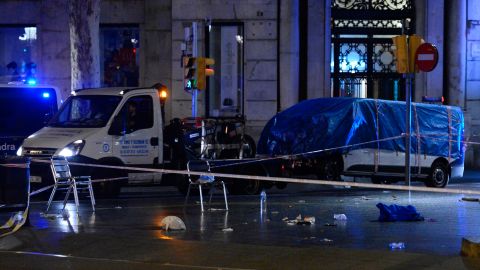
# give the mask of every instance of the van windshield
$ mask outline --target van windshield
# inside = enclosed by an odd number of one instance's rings
[[[68,99],[48,124],[49,127],[89,127],[93,128],[104,127],[107,123],[121,99],[119,96],[97,95],[83,95],[79,96],[73,96]]]
[[[25,137],[35,132],[44,126],[49,115],[53,115],[57,110],[57,97],[54,88],[32,87],[0,87],[0,137],[13,137],[11,136]]]

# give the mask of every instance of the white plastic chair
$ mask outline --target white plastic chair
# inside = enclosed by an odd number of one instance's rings
[[[199,190],[201,209],[202,212],[204,212],[203,198],[202,189],[202,185],[210,187],[210,191],[209,206],[210,207],[211,202],[214,191],[214,189],[218,189],[220,185],[222,186],[225,204],[225,210],[228,211],[228,204],[225,185],[223,181],[217,181],[214,176],[208,175],[200,175],[200,176],[188,174],[189,184],[185,201],[185,207],[187,204],[188,200],[192,186],[197,186]],[[190,173],[190,171],[206,172],[210,173],[210,163],[206,160],[198,160],[193,161],[195,169],[194,167],[192,171],[192,165],[190,160],[187,164],[187,169]]]
[[[66,195],[64,199],[63,205],[63,209],[65,209],[66,204],[69,198],[71,191],[73,191],[77,214],[79,208],[78,189],[88,189],[92,208],[93,211],[95,211],[95,199],[90,176],[78,176],[76,177],[72,176],[68,162],[68,160],[64,157],[53,157],[50,164],[54,180],[54,186],[48,202],[46,212],[48,212],[56,192],[60,186],[66,186],[65,190],[67,190]]]

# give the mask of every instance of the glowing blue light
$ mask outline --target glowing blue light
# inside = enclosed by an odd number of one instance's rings
[[[35,79],[28,79],[27,82],[28,85],[36,85],[36,83],[37,83]]]
[[[49,98],[50,96],[51,95],[47,92],[45,92],[42,94],[43,98]]]

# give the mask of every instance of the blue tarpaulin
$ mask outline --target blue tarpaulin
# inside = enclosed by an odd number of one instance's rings
[[[424,217],[419,214],[414,206],[410,205],[406,206],[402,206],[394,204],[388,206],[382,203],[379,203],[375,206],[380,209],[380,213],[378,221],[383,222],[406,221],[423,221]]]
[[[346,98],[320,98],[303,101],[277,114],[267,123],[258,142],[257,153],[272,156],[305,153],[318,150],[335,148],[342,153],[355,148],[373,148],[405,152],[405,138],[400,138],[383,141],[377,141],[405,134],[405,122],[406,109],[405,102],[370,99]],[[448,157],[455,159],[463,159],[463,138],[464,122],[462,110],[458,107],[418,103],[412,103],[411,140],[411,153]],[[341,147],[375,141],[365,145],[346,148]]]

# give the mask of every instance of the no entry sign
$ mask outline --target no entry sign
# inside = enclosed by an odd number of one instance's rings
[[[417,49],[415,55],[415,64],[417,65],[418,69],[425,72],[429,72],[433,70],[436,66],[438,62],[438,51],[435,45],[434,45],[430,43],[422,43]]]

